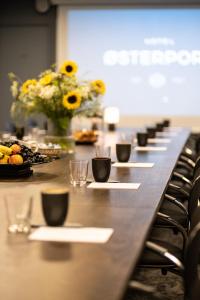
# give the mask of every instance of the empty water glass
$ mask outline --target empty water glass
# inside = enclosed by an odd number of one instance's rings
[[[69,161],[70,179],[70,183],[74,186],[82,186],[86,184],[88,172],[88,160],[71,160]]]
[[[29,232],[31,228],[31,223],[30,225],[32,210],[32,201],[33,203],[32,196],[31,196],[25,193],[19,192],[20,193],[16,192],[14,193],[10,193],[4,196],[4,200],[7,218],[8,228],[8,232],[11,233],[29,233]]]
[[[95,148],[95,155],[96,157],[100,157],[103,158],[101,157],[109,158],[111,155],[111,148],[110,146],[100,145],[96,145]]]

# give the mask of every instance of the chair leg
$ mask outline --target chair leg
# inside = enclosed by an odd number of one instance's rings
[[[162,268],[161,271],[162,275],[167,275],[168,270],[166,268]]]

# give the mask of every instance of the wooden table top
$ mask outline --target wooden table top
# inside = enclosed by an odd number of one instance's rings
[[[111,178],[124,182],[137,182],[142,184],[138,190],[97,190],[87,189],[86,186],[79,188],[74,188],[69,185],[68,170],[68,159],[73,158],[92,158],[95,150],[90,146],[77,146],[76,155],[70,155],[66,158],[47,164],[35,166],[33,175],[25,180],[0,180],[0,218],[1,222],[0,231],[0,263],[1,269],[0,292],[0,299],[11,300],[36,300],[56,300],[60,299],[79,300],[119,300],[123,297],[129,277],[136,266],[148,235],[156,213],[159,208],[163,194],[179,155],[189,135],[189,130],[183,128],[176,136],[170,137],[171,141],[169,144],[157,144],[168,147],[166,151],[139,152],[133,151],[131,161],[156,163],[153,168],[116,168],[112,167]],[[34,202],[32,224],[44,224],[40,203],[40,191],[45,187],[53,187],[58,186],[70,187],[70,206],[67,221],[80,223],[85,226],[114,228],[114,234],[106,244],[56,243],[28,241],[26,236],[8,234],[6,227],[6,217],[3,196],[11,190],[24,189],[24,193],[34,192]]]

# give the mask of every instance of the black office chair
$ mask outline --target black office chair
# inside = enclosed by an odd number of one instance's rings
[[[168,215],[173,219],[179,224],[186,229],[186,232],[188,230],[189,220],[189,215],[191,211],[188,212],[188,202],[186,206],[182,203],[182,199],[176,199],[178,198],[168,194],[165,194],[162,205],[161,204],[160,211],[163,215],[164,214]],[[191,190],[195,189],[198,184],[200,172],[200,158],[198,158],[197,165],[195,166],[194,173],[194,179],[192,183],[191,181],[191,187],[189,191],[185,191],[185,189],[181,187],[171,184],[170,183],[171,187],[173,185],[174,190],[178,191],[178,193],[184,195],[184,197],[185,201],[190,199],[190,195],[195,193],[195,192]],[[155,226],[165,228],[170,228],[175,229],[175,226],[172,224],[168,224],[168,222],[166,222],[164,218],[158,218],[156,221]],[[176,234],[176,229],[175,232]]]
[[[186,249],[185,250],[184,262],[183,263],[175,256],[171,253],[165,248],[159,246],[149,241],[146,244],[149,250],[153,252],[158,256],[164,257],[169,260],[169,263],[173,262],[179,270],[179,273],[183,276],[184,282],[185,297],[183,298],[186,300],[200,300],[200,281],[198,273],[198,269],[200,254],[200,207],[198,207],[193,215],[193,220],[191,229]],[[154,296],[155,289],[152,287],[134,280],[129,281],[129,289],[133,289],[143,293],[148,293],[149,297],[147,298],[150,300],[159,299]]]
[[[179,224],[168,216],[164,216],[165,219],[168,219],[168,222],[172,223],[176,227],[177,231],[181,233],[183,237],[183,247],[178,247],[172,244],[171,244],[169,240],[159,239],[153,231],[147,244],[139,264],[140,267],[149,268],[160,268],[164,276],[169,271],[173,272],[173,273],[181,275],[180,268],[176,264],[176,262],[170,261],[161,248],[166,250],[171,253],[173,253],[178,260],[183,261],[184,257],[185,246],[187,242],[187,234],[184,228]],[[189,218],[191,225],[191,230],[200,219],[200,209],[198,206],[200,195],[200,176],[195,179],[188,203],[188,208]],[[156,251],[151,251],[151,243],[158,245],[161,251],[160,255],[156,255]],[[162,213],[157,217],[163,218]]]
[[[200,298],[200,281],[198,271],[199,260],[200,254],[200,223],[198,223],[191,232],[191,233],[188,240],[187,251],[186,251],[184,267],[185,267],[184,273],[185,291],[185,300],[199,300]]]

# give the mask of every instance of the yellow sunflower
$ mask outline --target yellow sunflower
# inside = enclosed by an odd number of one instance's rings
[[[21,89],[24,94],[27,94],[29,90],[29,86],[32,85],[36,85],[37,81],[34,79],[30,79],[26,81],[25,81],[22,86]]]
[[[81,101],[81,96],[79,92],[77,91],[72,91],[63,96],[63,106],[68,109],[71,110],[73,110],[80,107]]]
[[[52,82],[52,81],[53,78],[51,74],[46,74],[46,75],[42,77],[39,81],[40,84],[43,85],[47,85]]]
[[[66,74],[67,76],[71,77],[77,72],[78,68],[77,64],[75,62],[71,61],[67,61],[65,62],[64,62],[60,69],[60,71],[62,74]]]
[[[91,82],[92,87],[96,93],[101,94],[103,94],[101,95],[105,94],[106,88],[104,82],[101,80],[96,80]]]

